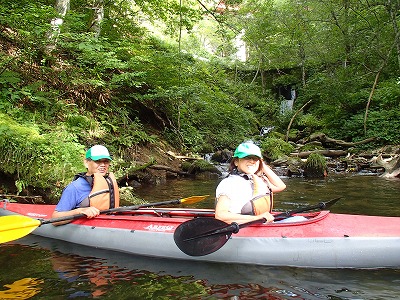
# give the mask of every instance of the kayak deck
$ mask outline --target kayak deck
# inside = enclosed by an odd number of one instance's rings
[[[233,234],[224,246],[216,252],[200,257],[191,257],[181,252],[174,242],[173,233],[180,224],[195,217],[214,217],[214,211],[209,209],[159,208],[147,208],[133,211],[107,215],[101,215],[93,219],[82,218],[61,226],[43,225],[34,230],[33,234],[88,246],[140,255],[176,259],[212,261],[218,262],[319,268],[365,268],[400,267],[400,218],[392,217],[336,214],[325,211],[303,214],[307,219],[301,222],[285,223],[271,223],[255,224],[241,229],[237,234]],[[44,205],[9,203],[0,203],[0,216],[19,214],[40,219],[50,219],[55,205]]]
[[[268,237],[291,237],[295,238],[312,237],[400,237],[400,218],[396,217],[369,216],[363,215],[335,214],[327,211],[322,211],[318,212],[297,214],[306,217],[305,221],[282,223],[278,222],[272,223],[255,224],[241,229],[235,236]],[[178,225],[183,222],[195,217],[214,217],[214,210],[210,209],[163,208],[142,208],[134,211],[126,211],[115,214],[104,214],[92,219],[82,218],[73,221],[72,224],[109,228],[151,231],[151,228],[156,228],[162,225],[170,228],[167,232],[173,232]],[[8,203],[3,202],[2,209],[6,215],[6,212],[19,214],[38,219],[50,219],[56,205],[47,205]]]

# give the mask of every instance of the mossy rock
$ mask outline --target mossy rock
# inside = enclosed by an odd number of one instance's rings
[[[295,148],[294,146],[287,142],[286,142],[282,139],[277,138],[273,137],[269,137],[264,140],[263,140],[261,144],[261,148],[263,151],[263,153],[268,159],[273,161],[283,157],[285,157],[291,153]]]
[[[133,187],[121,187],[123,188],[119,188],[120,198],[120,204],[123,206],[129,206],[146,204],[147,202],[144,200],[135,196]]]
[[[221,163],[225,163],[230,161],[232,157],[233,154],[232,151],[225,149],[223,150],[215,152],[211,157],[211,160],[215,162]]]
[[[204,160],[195,160],[194,162],[190,163],[188,162],[182,163],[182,170],[194,175],[197,174],[206,172],[215,173],[221,175],[221,172],[212,164]]]
[[[313,153],[308,156],[306,163],[305,161],[304,173],[304,177],[312,177],[317,178],[322,177],[326,177],[327,173],[327,165],[326,158],[320,154],[318,153]]]

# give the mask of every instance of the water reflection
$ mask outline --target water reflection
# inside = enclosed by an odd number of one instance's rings
[[[106,251],[30,235],[17,241],[4,244],[0,249],[0,257],[14,257],[7,263],[12,263],[15,268],[12,274],[8,274],[9,277],[22,273],[34,273],[41,278],[42,286],[38,299],[61,299],[72,298],[76,299],[93,298],[132,299],[193,299],[198,296],[207,295],[207,290],[202,281],[195,280],[190,276],[182,276],[182,274],[171,275],[167,272],[168,268],[158,267],[157,260]],[[34,294],[28,294],[27,290],[33,291],[36,283],[32,281],[23,294],[15,288],[7,290],[8,299],[35,299]],[[7,272],[0,275],[0,283],[7,277]],[[33,253],[35,258],[27,263],[28,259]],[[19,255],[11,255],[14,250]],[[47,256],[44,262],[42,255]]]
[[[10,284],[4,284],[3,288],[6,288],[6,290],[0,290],[0,299],[28,299],[39,293],[41,289],[40,286],[44,281],[40,279],[36,278],[21,278],[23,279],[17,280]]]
[[[180,261],[142,257],[86,247],[30,235],[16,242],[10,243],[0,249],[0,258],[11,251],[18,251],[16,258],[22,267],[26,262],[26,253],[39,252],[39,256],[29,263],[38,267],[34,272],[44,283],[38,299],[59,297],[59,299],[72,298],[154,299],[337,299],[398,299],[400,295],[400,270],[393,269],[367,270],[333,269],[328,270],[280,267],[272,267]],[[50,259],[51,265],[43,265],[43,257]],[[33,272],[32,270],[20,268],[19,273]]]
[[[113,278],[118,276],[118,270],[115,270],[107,266],[103,266],[101,262],[92,259],[87,257],[83,257],[75,255],[68,255],[62,254],[57,251],[51,255],[50,259],[53,269],[57,274],[59,278],[71,283],[76,281],[83,282],[89,282],[91,286],[91,293],[77,293],[81,296],[87,296],[91,294],[94,298],[100,296],[107,292],[107,288],[102,289],[113,283]],[[76,293],[74,292],[69,295],[73,298]]]

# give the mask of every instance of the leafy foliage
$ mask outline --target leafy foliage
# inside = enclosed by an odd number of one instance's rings
[[[305,176],[310,177],[324,177],[326,174],[327,165],[326,158],[322,155],[318,153],[311,153],[308,157],[305,163],[304,170],[304,172]]]
[[[307,159],[305,165],[305,166],[309,168],[322,169],[322,170],[326,168],[327,165],[325,157],[318,153],[311,153]]]
[[[399,143],[400,117],[400,93],[398,39],[398,4],[352,1],[226,1],[227,7],[221,11],[214,9],[213,3],[193,1],[134,1],[119,0],[104,3],[104,16],[99,37],[90,31],[94,11],[86,1],[74,1],[61,26],[54,30],[49,21],[58,16],[51,1],[2,1],[0,7],[0,37],[2,44],[0,51],[0,107],[4,113],[1,129],[3,153],[1,170],[14,176],[20,190],[27,185],[46,187],[63,182],[81,167],[81,150],[94,143],[104,143],[121,159],[129,162],[132,158],[129,153],[139,145],[153,145],[164,139],[178,149],[204,153],[233,148],[242,140],[258,138],[269,159],[276,159],[293,151],[293,146],[282,139],[296,111],[301,109],[291,125],[290,137],[294,140],[319,131],[339,139],[357,141],[370,136],[379,136],[376,145]],[[293,111],[281,112],[281,101],[275,93],[279,88],[295,86],[298,94]],[[240,33],[246,44],[248,61],[240,63],[236,58],[236,39]],[[258,132],[262,126],[274,126],[276,134],[262,139]]]
[[[75,174],[82,169],[83,152],[84,147],[74,141],[74,137],[69,135],[65,132],[44,134],[40,134],[38,128],[32,124],[22,125],[17,123],[4,114],[0,114],[0,145],[3,150],[0,154],[0,161],[2,172],[15,175],[15,180],[19,193],[24,188],[30,185],[37,187],[46,189],[52,186],[54,193],[60,192],[60,187],[64,185],[66,180],[71,180],[71,174]]]
[[[277,137],[267,137],[267,138],[263,140],[260,147],[269,159],[274,160],[288,155],[294,150],[294,146]]]

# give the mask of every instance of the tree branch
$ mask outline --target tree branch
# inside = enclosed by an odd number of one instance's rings
[[[298,110],[295,113],[292,117],[289,123],[286,134],[285,140],[286,142],[288,141],[289,133],[291,126],[297,114],[305,108],[312,100],[312,99],[310,100],[306,103]]]

